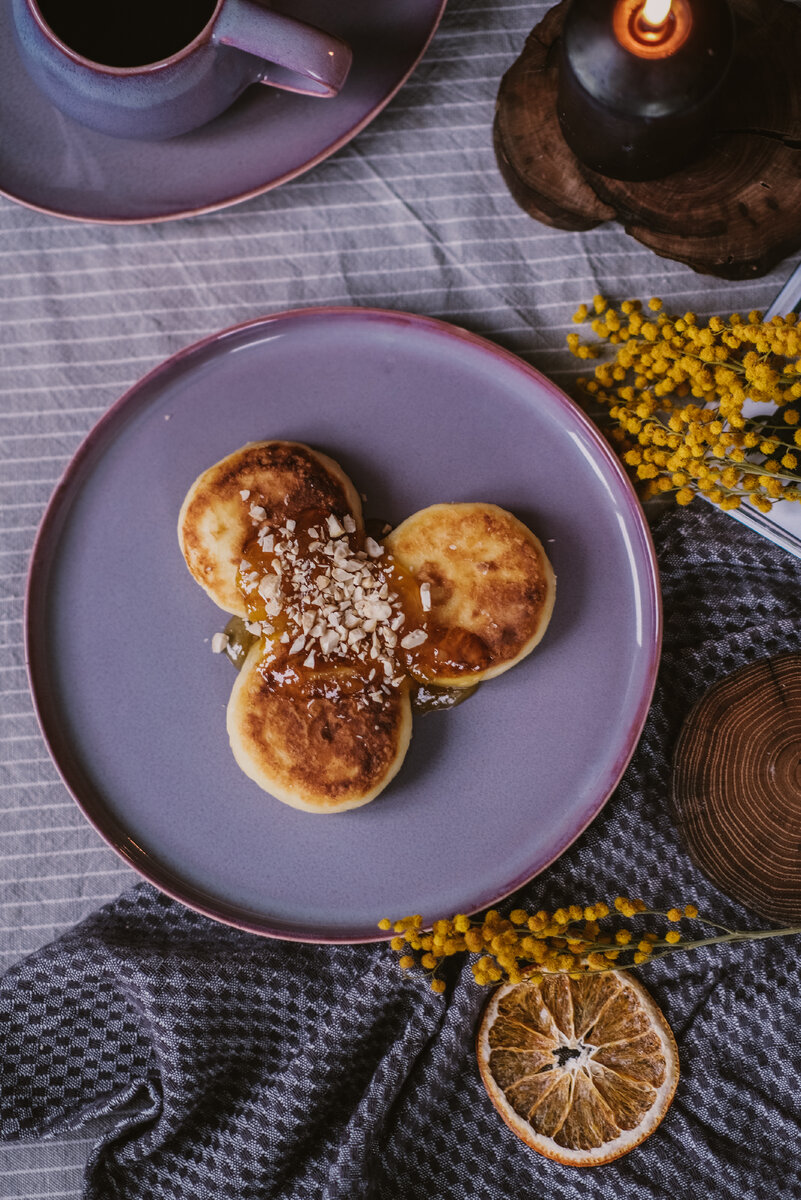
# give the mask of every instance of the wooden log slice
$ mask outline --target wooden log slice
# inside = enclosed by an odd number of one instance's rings
[[[598,194],[613,206],[627,233],[659,255],[680,261],[702,273],[728,279],[756,278],[766,273],[801,244],[801,152],[765,136],[748,133],[732,133],[718,140],[713,151],[680,172],[647,184],[631,184],[594,176]]]
[[[493,134],[496,157],[503,177],[517,203],[535,218],[554,227],[572,230],[586,230],[615,217],[615,210],[601,200],[583,177],[580,165],[561,134],[556,103],[558,80],[555,57],[551,52],[562,29],[567,0],[561,0],[529,35],[524,52],[503,77],[498,97]]]
[[[758,662],[732,674],[710,690],[691,711],[683,726],[674,757],[672,800],[679,826],[693,861],[721,891],[765,918],[786,923],[801,923],[801,654],[794,653]]]
[[[785,0],[733,0],[738,20],[737,50],[719,112],[721,128],[702,158],[664,179],[635,184],[585,172],[596,193],[616,211],[617,218],[632,236],[662,256],[679,259],[697,270],[730,279],[762,276],[801,243],[801,148],[801,90],[797,65],[801,51],[801,13]]]
[[[700,272],[734,280],[763,275],[801,245],[801,11],[787,0],[731,0],[738,20],[738,44],[726,94],[721,100],[721,126],[701,158],[662,180],[639,182],[613,180],[590,170],[577,160],[565,142],[557,116],[557,50],[567,4],[562,0],[529,35],[521,55],[500,81],[493,135],[498,166],[516,202],[538,220],[563,229],[586,230],[606,219],[618,219],[630,235],[662,256],[683,262]]]

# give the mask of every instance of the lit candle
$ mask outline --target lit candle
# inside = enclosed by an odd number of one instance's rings
[[[722,86],[734,49],[734,23],[727,0],[573,0],[565,20],[559,69],[558,115],[566,141],[580,160],[595,171],[619,179],[642,180],[662,177],[680,168],[698,154],[716,126]]]

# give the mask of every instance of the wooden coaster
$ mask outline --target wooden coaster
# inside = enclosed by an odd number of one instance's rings
[[[675,751],[672,799],[678,822],[693,861],[719,889],[765,918],[788,923],[801,923],[801,654],[794,653],[760,661],[732,674],[711,689],[695,706],[685,722]]]
[[[701,159],[664,179],[646,182],[616,181],[585,168],[570,151],[561,132],[556,109],[558,42],[568,4],[562,0],[529,35],[522,53],[500,82],[493,139],[499,168],[516,202],[537,220],[564,230],[585,230],[612,218],[621,222],[629,234],[660,255],[686,263],[699,272],[738,280],[765,274],[801,244],[801,10],[786,0],[731,0],[738,26],[737,49],[722,102],[721,127]]]

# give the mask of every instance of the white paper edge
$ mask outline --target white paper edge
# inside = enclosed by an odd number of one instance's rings
[[[763,513],[751,506],[728,511],[728,515],[797,557],[801,559],[801,501],[776,501],[770,513]],[[801,265],[799,265],[765,315],[765,321],[775,316],[801,310]],[[746,415],[756,412],[765,412],[764,408],[746,403],[743,410]]]

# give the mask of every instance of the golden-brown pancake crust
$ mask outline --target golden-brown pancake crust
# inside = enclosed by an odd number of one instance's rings
[[[387,536],[384,543],[395,558],[415,577],[418,583],[430,586],[431,609],[426,618],[433,629],[429,642],[420,649],[420,663],[425,663],[437,631],[467,631],[464,658],[459,658],[459,637],[448,639],[456,654],[449,652],[450,666],[443,664],[427,674],[428,681],[445,686],[466,686],[498,675],[524,658],[542,638],[551,615],[555,593],[555,577],[541,544],[532,531],[509,512],[491,503],[436,504],[411,516]]]
[[[411,734],[411,713],[408,682],[374,702],[364,695],[339,695],[332,700],[322,695],[309,701],[292,699],[268,681],[259,669],[263,648],[258,644],[253,647],[236,680],[227,709],[227,725],[232,751],[241,769],[262,788],[291,806],[320,814],[355,808],[375,798],[396,774],[406,754]]]
[[[288,518],[295,519],[306,509],[319,508],[342,517],[349,512],[362,529],[361,499],[347,476],[333,459],[303,444],[284,441],[266,441],[247,444],[202,473],[189,490],[179,515],[178,532],[182,552],[192,575],[222,609],[244,617],[245,603],[235,581],[244,545],[254,536],[255,528],[249,511],[251,503],[265,509],[265,520],[272,525],[283,525]],[[244,501],[240,492],[249,491],[249,497]]]

